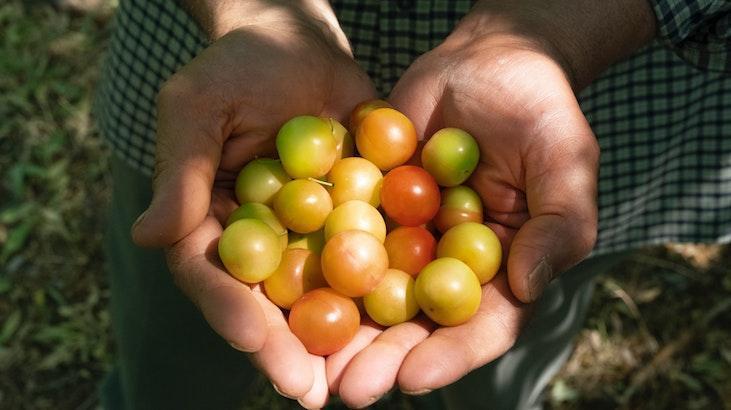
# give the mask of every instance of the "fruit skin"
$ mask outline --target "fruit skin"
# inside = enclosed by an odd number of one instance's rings
[[[282,247],[282,249],[286,248],[288,243],[288,231],[281,223],[272,210],[272,209],[265,205],[260,203],[245,203],[231,213],[226,222],[226,226],[228,226],[237,220],[244,219],[255,219],[260,220],[265,223],[279,236]]]
[[[420,310],[415,298],[414,285],[414,280],[412,276],[403,271],[395,269],[388,269],[384,278],[378,286],[369,294],[363,297],[363,301],[366,311],[371,318],[378,323],[384,326],[391,326],[408,321],[414,317]]]
[[[356,229],[364,231],[372,234],[383,244],[386,236],[386,226],[383,218],[376,208],[366,202],[358,200],[352,200],[341,204],[335,208],[328,216],[325,223],[324,230],[325,240],[327,241],[336,234],[344,231]]]
[[[235,184],[235,194],[240,204],[251,202],[262,203],[266,205],[271,205],[276,194],[283,185],[292,179],[285,171],[280,160],[268,158],[258,158],[247,163],[238,174]]]
[[[385,176],[381,190],[381,205],[387,215],[400,225],[409,226],[418,226],[426,223],[435,217],[440,207],[440,193],[438,185],[432,176],[422,168],[409,165],[405,165],[393,169]]]
[[[480,305],[482,289],[476,276],[467,265],[455,258],[445,257],[430,262],[418,275],[415,282],[415,295],[417,303],[427,316],[437,323],[444,326],[455,326],[466,322],[476,313]]]
[[[389,258],[389,267],[401,270],[414,277],[430,262],[436,257],[436,252],[437,242],[433,235],[426,229],[422,227],[411,227],[401,226],[389,232],[386,237],[384,244]]]
[[[452,227],[464,222],[475,222],[479,223],[483,222],[483,207],[482,202],[478,194],[472,189],[464,185],[460,185],[453,187],[444,189],[441,193],[441,206],[433,221],[439,232],[444,233]]]
[[[323,229],[304,234],[293,232],[289,233],[289,240],[287,248],[306,249],[320,255],[325,244],[324,233]]]
[[[276,138],[276,147],[284,169],[292,178],[318,178],[326,175],[336,160],[337,154],[337,142],[334,136],[330,122],[318,117],[305,115],[292,118],[281,127]]]
[[[467,180],[477,166],[480,154],[478,144],[470,134],[458,128],[445,128],[436,132],[426,143],[422,151],[421,158],[422,165],[435,179],[440,186],[449,187],[460,185]]]
[[[437,246],[437,257],[452,257],[460,260],[469,266],[479,280],[480,284],[484,284],[492,279],[500,268],[502,256],[502,247],[497,235],[487,226],[481,223],[468,222],[457,225],[450,229],[441,237]]]
[[[295,248],[291,248],[284,251],[279,265],[272,275],[263,281],[264,290],[268,298],[279,307],[289,309],[293,303],[305,293],[311,290],[328,286],[322,274],[319,255],[309,250]]]
[[[357,333],[360,323],[360,315],[356,304],[349,298],[330,288],[318,288],[306,293],[292,305],[288,320],[289,326],[294,335],[299,339],[310,353],[323,356],[329,355],[342,349]]]
[[[356,146],[361,156],[372,162],[380,169],[386,171],[403,164],[408,161],[417,148],[417,135],[412,122],[403,114],[393,108],[378,108],[367,114],[358,127],[356,133]]]
[[[394,108],[391,104],[384,100],[380,99],[375,99],[373,100],[367,100],[360,103],[355,107],[351,113],[349,121],[349,129],[353,132],[355,132],[364,118],[371,112],[376,109],[381,108]]]
[[[383,177],[381,171],[372,163],[364,158],[358,157],[350,157],[337,161],[333,166],[328,175],[328,181],[334,185],[328,189],[335,207],[347,201],[356,199],[365,201],[375,207],[380,206],[380,193]]]
[[[324,118],[330,125],[332,134],[336,141],[336,162],[341,159],[353,156],[355,150],[353,138],[349,131],[338,121],[332,118]]]
[[[377,238],[368,232],[357,230],[351,230],[337,233],[326,243],[321,255],[323,275],[331,287],[349,297],[358,297],[366,295],[378,285],[385,275],[388,265],[388,257],[385,248]]]
[[[220,258],[229,273],[238,280],[248,283],[257,283],[269,277],[277,268],[281,260],[282,251],[280,239],[268,225],[258,219],[241,219],[233,223],[224,230],[218,243],[218,250]]]
[[[322,228],[328,215],[333,210],[331,198],[325,189],[319,183],[304,179],[296,179],[285,184],[276,196],[273,204],[276,215],[287,228],[299,233],[306,233],[313,232]]]

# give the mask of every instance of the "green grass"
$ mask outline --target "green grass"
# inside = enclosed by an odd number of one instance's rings
[[[107,310],[108,296],[101,245],[104,222],[104,207],[110,197],[106,149],[94,127],[91,112],[94,85],[108,31],[106,19],[56,11],[44,2],[3,1],[0,5],[0,409],[88,409],[98,406],[97,386],[114,359],[114,349]],[[576,352],[548,389],[546,403],[553,409],[605,408],[682,409],[731,409],[731,249],[727,247],[675,247],[652,248],[637,254],[599,282],[587,323],[578,340]],[[259,379],[254,389],[260,394],[246,407],[250,409],[293,409],[293,402],[279,398],[264,379]],[[408,409],[420,407],[394,393],[377,408]]]
[[[97,403],[96,384],[109,366],[112,349],[109,333],[108,296],[100,249],[104,205],[108,197],[106,152],[91,122],[92,88],[97,76],[97,66],[106,31],[93,20],[58,13],[45,4],[12,1],[0,3],[0,182],[0,326],[0,408],[14,409],[27,408],[91,408]]]

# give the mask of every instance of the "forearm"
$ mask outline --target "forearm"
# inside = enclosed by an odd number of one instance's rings
[[[483,35],[509,35],[523,37],[548,53],[565,69],[575,91],[581,90],[610,65],[625,58],[637,49],[650,42],[656,33],[656,22],[654,14],[647,0],[602,0],[584,1],[562,0],[551,1],[539,0],[523,0],[508,2],[497,0],[481,0],[475,6],[453,33],[455,37]]]
[[[182,4],[199,24],[208,35],[211,40],[215,40],[233,30],[248,26],[261,26],[271,28],[291,26],[294,22],[308,24],[311,28],[321,30],[341,48],[350,51],[347,39],[341,28],[328,0],[181,0]]]

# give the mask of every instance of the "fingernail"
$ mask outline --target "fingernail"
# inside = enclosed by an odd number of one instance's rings
[[[357,407],[359,408],[365,408],[371,405],[383,397],[382,395],[378,395],[380,396],[375,396],[370,398],[364,403],[361,405]]]
[[[308,404],[303,401],[301,398],[297,400],[298,404],[302,407],[309,410],[314,409],[318,409],[322,407],[308,407]]]
[[[292,400],[297,399],[297,397],[288,395],[281,392],[277,385],[273,382],[271,384],[274,390],[280,395],[287,398],[292,399]]]
[[[551,267],[548,263],[545,256],[543,257],[532,271],[528,275],[528,286],[529,298],[531,302],[537,300],[553,277],[553,271]]]
[[[148,212],[148,209],[147,209],[141,213],[137,218],[133,224],[132,227],[133,230],[138,224],[142,222],[142,221],[146,216]]]
[[[231,342],[229,342],[229,345],[236,350],[239,351],[246,353],[250,353],[254,352],[254,350],[243,348],[245,347],[240,346],[235,343]]]
[[[402,390],[402,393],[409,395],[411,395],[418,396],[427,394],[433,391],[431,390],[433,389],[422,389],[420,390],[408,391]]]

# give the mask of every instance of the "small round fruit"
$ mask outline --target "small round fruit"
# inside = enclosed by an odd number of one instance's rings
[[[266,205],[259,203],[244,203],[231,214],[227,220],[226,225],[227,226],[240,219],[255,219],[260,220],[268,225],[278,236],[282,245],[282,249],[286,248],[288,241],[288,231],[281,223],[272,210]]]
[[[485,284],[495,276],[501,264],[502,250],[500,242],[496,234],[488,227],[482,223],[466,222],[449,229],[441,238],[437,246],[437,257],[452,257],[458,259],[468,265],[475,274],[481,284]]]
[[[405,163],[415,151],[417,143],[417,137],[415,129],[411,121],[403,114],[393,108],[378,108],[366,115],[361,122],[356,132],[356,146],[361,156],[372,162],[381,170],[389,170]]]
[[[223,231],[218,244],[219,255],[225,267],[232,276],[241,281],[248,283],[258,283],[270,276],[276,269],[280,263],[282,252],[280,239],[268,225],[258,219],[241,219],[231,224]]]
[[[349,230],[361,230],[372,234],[381,242],[385,241],[386,233],[386,226],[383,218],[376,208],[366,202],[358,200],[350,200],[336,207],[327,217],[324,228],[325,240],[327,241],[338,233]]]
[[[372,100],[367,100],[360,103],[355,107],[351,113],[349,125],[351,131],[355,132],[363,119],[371,112],[376,109],[381,108],[393,108],[392,105],[384,100],[378,99]]]
[[[284,309],[289,309],[293,303],[305,293],[311,290],[328,286],[322,274],[319,255],[308,250],[292,248],[284,251],[281,262],[273,274],[263,281],[264,290],[269,300]]]
[[[284,184],[291,180],[283,168],[280,160],[267,158],[259,158],[251,161],[241,169],[237,177],[235,185],[235,194],[240,204],[251,202],[262,203],[270,206],[274,197]]]
[[[472,136],[463,130],[455,128],[445,128],[436,132],[426,143],[422,151],[421,159],[422,165],[436,180],[439,185],[449,187],[461,184],[468,179],[478,164],[480,154],[478,144]]]
[[[319,255],[322,251],[325,242],[323,229],[304,234],[293,232],[289,233],[289,240],[287,248],[306,249],[311,251]]]
[[[357,333],[360,323],[360,315],[354,302],[349,298],[329,288],[319,288],[306,293],[292,305],[288,320],[289,326],[294,335],[302,342],[308,352],[317,355],[325,356],[336,352],[343,348]]]
[[[479,195],[472,189],[463,185],[458,186],[445,189],[441,192],[441,205],[437,214],[434,219],[434,223],[439,232],[444,233],[452,227],[464,222],[472,222],[483,223],[483,206]]]
[[[398,167],[390,171],[384,178],[381,190],[381,206],[387,214],[400,225],[409,226],[418,226],[426,223],[434,217],[439,210],[440,198],[439,188],[432,176],[422,168],[407,165]]]
[[[337,142],[335,138],[329,121],[313,116],[304,115],[292,118],[281,127],[276,138],[276,147],[283,166],[287,173],[294,178],[306,178],[310,177],[317,178],[326,175],[334,163],[337,155]]]
[[[332,118],[325,119],[330,123],[332,133],[336,141],[336,162],[340,159],[353,156],[355,148],[352,136],[344,126],[338,121]]]
[[[478,310],[481,299],[481,289],[480,284],[476,276],[467,265],[457,259],[446,257],[436,259],[427,265],[416,278],[415,285],[415,295],[417,303],[427,316],[437,323],[444,326],[453,326],[461,324],[469,320]]]
[[[413,227],[401,226],[388,233],[384,243],[389,259],[389,267],[401,270],[415,277],[416,277],[423,268],[436,257],[436,249],[437,243],[433,235],[426,229],[422,227]]]
[[[321,229],[328,215],[333,210],[331,198],[324,187],[316,182],[303,179],[296,179],[285,184],[277,195],[274,201],[274,209],[281,222],[288,228],[299,233],[308,233]]]
[[[371,162],[361,157],[349,157],[336,162],[328,175],[328,181],[334,185],[328,189],[332,198],[335,207],[347,201],[355,199],[365,201],[375,207],[380,206],[380,192],[383,176],[380,170]]]
[[[363,300],[366,311],[371,318],[378,323],[384,326],[391,326],[408,321],[414,317],[420,310],[415,298],[414,287],[414,279],[408,273],[395,269],[388,269],[384,278],[378,286],[370,293],[364,296]]]
[[[370,233],[358,230],[352,230],[339,233],[326,242],[321,256],[323,275],[331,287],[347,296],[354,297],[364,296],[370,292],[378,285],[385,275],[388,265],[388,256],[382,243]]]

